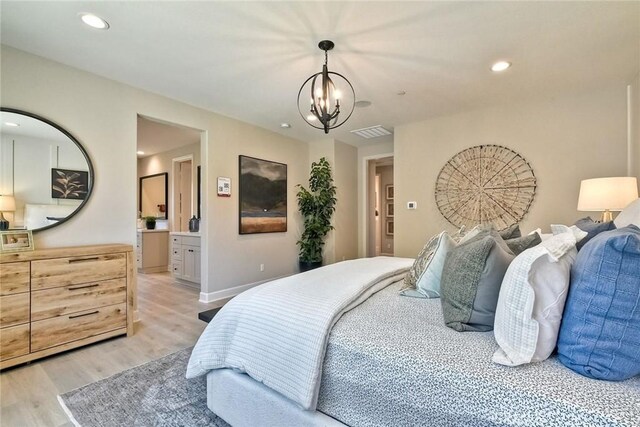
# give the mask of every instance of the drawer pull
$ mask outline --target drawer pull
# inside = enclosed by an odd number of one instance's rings
[[[194,250],[190,249],[189,248],[188,252],[194,252]]]
[[[69,315],[69,319],[73,319],[81,317],[91,315],[100,313],[99,312],[99,310],[97,310],[95,311],[83,314],[70,316]]]
[[[89,288],[97,287],[100,285],[98,284],[91,284],[89,285],[85,285],[74,287],[69,287],[68,290],[70,291],[82,289]]]
[[[86,262],[95,261],[99,260],[99,257],[90,257],[88,258],[84,258],[70,259],[69,258],[68,263],[75,263]]]

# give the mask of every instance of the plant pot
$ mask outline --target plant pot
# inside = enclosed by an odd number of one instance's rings
[[[312,262],[310,262],[299,260],[299,268],[300,272],[303,272],[311,270],[322,266],[322,261]]]
[[[156,225],[156,222],[154,221],[146,221],[146,227],[148,230],[152,230],[155,229]]]

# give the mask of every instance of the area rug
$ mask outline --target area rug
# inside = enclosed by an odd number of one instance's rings
[[[96,426],[107,427],[114,426],[205,426],[228,427],[229,425],[210,411],[206,405],[206,376],[190,380],[185,379],[186,368],[192,348],[187,348],[162,358],[130,369],[105,379],[95,382],[58,396],[60,403],[72,422],[77,426],[87,427]]]

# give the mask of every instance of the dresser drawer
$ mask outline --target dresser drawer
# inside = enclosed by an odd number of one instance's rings
[[[31,267],[31,282],[32,290],[36,290],[106,280],[116,278],[125,277],[126,273],[126,255],[123,253],[100,255],[81,257],[59,258],[54,259],[33,261]]]
[[[29,343],[30,325],[27,324],[0,329],[0,360],[4,360],[19,356],[24,355],[29,353]]]
[[[0,268],[0,295],[8,295],[18,293],[29,292],[30,288],[30,264],[27,260],[26,262],[19,262],[2,264]]]
[[[31,313],[31,320],[34,321],[46,319],[53,317],[66,315],[95,308],[118,304],[126,302],[126,278],[122,278],[99,282],[91,282],[84,284],[67,286],[35,291],[32,292],[31,301],[32,306]]]
[[[172,246],[171,252],[172,260],[177,260],[177,261],[181,260],[182,256],[181,251],[182,253],[181,246],[182,245],[174,244]]]
[[[17,294],[4,296],[0,296],[0,328],[8,327],[30,322],[30,293],[23,293],[21,294]]]
[[[183,236],[182,241],[182,245],[184,245],[195,246],[200,247],[200,237],[190,236]]]
[[[108,332],[113,330],[126,328],[126,303],[84,311],[73,314],[61,316],[49,319],[37,321],[31,323],[31,351],[33,352]]]

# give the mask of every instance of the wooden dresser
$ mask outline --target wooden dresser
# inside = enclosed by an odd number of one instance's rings
[[[0,370],[12,366],[119,335],[133,335],[133,307],[135,296],[135,261],[132,245],[114,244],[63,248],[0,254]]]

